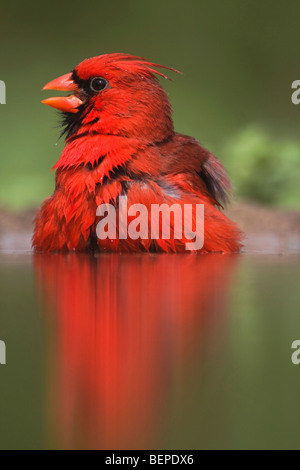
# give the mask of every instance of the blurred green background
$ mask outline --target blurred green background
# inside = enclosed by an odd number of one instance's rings
[[[163,82],[173,105],[176,130],[195,136],[222,160],[231,175],[237,195],[243,198],[287,208],[300,208],[300,141],[298,130],[300,119],[300,107],[291,103],[291,83],[300,77],[299,60],[300,30],[299,26],[300,4],[299,0],[289,0],[285,2],[249,0],[172,1],[154,0],[150,2],[116,0],[112,2],[97,1],[81,2],[77,1],[27,2],[2,0],[0,8],[1,67],[0,78],[7,83],[7,105],[0,105],[1,144],[0,205],[11,208],[20,209],[36,206],[53,191],[54,175],[49,170],[57,160],[63,147],[63,141],[59,139],[58,118],[56,112],[39,103],[45,95],[40,91],[43,85],[57,76],[66,73],[85,58],[109,52],[129,52],[181,70],[184,76],[175,75],[172,83]]]

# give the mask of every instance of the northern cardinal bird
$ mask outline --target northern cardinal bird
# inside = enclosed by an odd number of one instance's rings
[[[169,78],[152,67],[176,70],[147,61],[143,58],[122,54],[108,54],[82,61],[72,72],[50,82],[43,89],[50,90],[72,91],[71,96],[48,98],[42,102],[63,111],[63,132],[66,136],[66,146],[56,165],[56,185],[54,194],[44,202],[37,216],[33,240],[34,249],[41,252],[68,251],[186,251],[188,237],[184,229],[181,237],[176,234],[176,223],[181,221],[184,227],[189,223],[190,228],[198,238],[198,232],[196,205],[204,205],[204,236],[201,246],[193,251],[210,252],[238,252],[241,247],[241,232],[221,211],[230,191],[230,184],[222,163],[193,138],[174,132],[171,106],[166,93],[159,83],[156,75]],[[119,212],[128,210],[119,204],[119,196],[127,197],[127,207],[141,203],[148,211],[148,236],[135,237],[120,235]],[[170,216],[169,237],[162,233],[162,221],[159,234],[151,238],[152,208],[154,204],[171,206],[175,204],[182,210]],[[100,238],[96,227],[104,214],[96,213],[97,207],[109,204],[116,209],[115,228],[116,237]],[[193,210],[185,220],[183,213],[188,204]],[[132,216],[125,223],[133,222]]]

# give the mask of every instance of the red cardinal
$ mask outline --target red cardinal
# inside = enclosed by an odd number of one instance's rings
[[[44,202],[37,216],[33,242],[34,250],[44,252],[61,251],[135,251],[174,252],[187,250],[187,243],[194,235],[203,241],[193,251],[226,253],[240,251],[241,232],[220,210],[230,191],[230,184],[222,164],[195,139],[175,132],[171,115],[172,111],[167,95],[158,82],[156,75],[169,78],[152,67],[174,70],[148,61],[142,58],[123,54],[108,54],[85,60],[70,73],[48,83],[43,89],[73,91],[72,96],[48,98],[43,102],[63,112],[63,132],[66,136],[66,146],[56,165],[56,185],[54,194]],[[134,220],[128,210],[134,204],[140,204],[147,209],[147,233],[137,237],[121,231],[120,214],[126,210],[126,230]],[[163,204],[170,208],[175,204],[179,211],[170,211],[168,233],[164,232],[163,223],[160,218],[158,234],[152,235],[153,218],[152,207]],[[115,237],[99,235],[97,227],[104,213],[97,212],[97,207],[110,204],[115,210],[115,219],[110,215],[107,225],[114,224]],[[204,226],[198,227],[197,205],[204,205]],[[127,207],[121,206],[119,202],[120,195],[126,198]],[[192,207],[192,212],[185,218],[186,206]],[[176,227],[179,221],[183,226],[180,236]],[[141,229],[141,220],[136,225],[136,229]],[[190,236],[184,230],[189,225]]]

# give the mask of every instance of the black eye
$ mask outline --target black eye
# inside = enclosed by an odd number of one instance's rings
[[[108,83],[104,78],[98,77],[96,77],[91,80],[90,85],[91,90],[95,92],[98,92],[106,88],[108,84]]]

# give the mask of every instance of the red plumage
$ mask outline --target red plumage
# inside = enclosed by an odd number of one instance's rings
[[[33,244],[36,251],[126,251],[186,251],[186,238],[176,239],[174,235],[174,220],[171,220],[171,235],[169,239],[130,239],[99,239],[96,234],[96,226],[100,218],[96,214],[97,207],[102,204],[114,204],[118,215],[118,196],[127,195],[128,206],[136,203],[143,204],[149,209],[149,228],[151,224],[150,208],[154,204],[178,204],[184,209],[184,204],[204,204],[204,244],[200,252],[236,252],[240,250],[241,232],[220,210],[230,191],[230,184],[225,171],[220,161],[200,145],[196,139],[174,132],[171,114],[172,110],[167,96],[154,74],[168,78],[152,68],[161,66],[141,58],[122,54],[108,54],[83,61],[71,73],[49,83],[44,89],[74,90],[74,95],[68,97],[50,98],[45,103],[64,111],[64,132],[67,136],[65,149],[54,167],[56,171],[56,186],[54,194],[44,202],[37,216]]]

